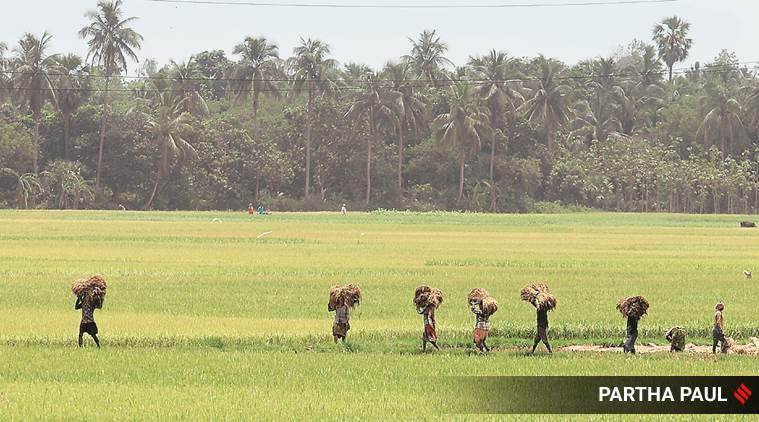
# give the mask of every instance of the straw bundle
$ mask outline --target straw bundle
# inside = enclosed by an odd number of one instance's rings
[[[498,309],[498,304],[496,300],[490,296],[486,296],[482,301],[482,310],[486,317],[489,317],[496,313]]]
[[[732,337],[725,337],[725,339],[722,343],[721,349],[722,353],[727,353],[731,350],[735,348],[736,344],[736,343]]]
[[[486,297],[490,296],[488,292],[485,290],[481,288],[475,288],[468,294],[467,299],[469,303],[475,302],[474,303],[482,302]]]
[[[633,296],[631,297],[625,297],[619,301],[616,307],[625,318],[629,317],[640,318],[646,314],[649,307],[649,302],[642,296]]]
[[[74,281],[71,288],[74,295],[80,298],[86,298],[90,300],[103,300],[106,294],[107,287],[107,283],[103,276],[98,274],[96,274],[86,279],[79,279]]]
[[[424,285],[423,285],[416,288],[415,292],[415,296],[413,301],[415,305],[419,308],[426,308],[431,306],[437,309],[443,302],[443,294],[440,289],[434,288]]]
[[[520,292],[520,298],[524,301],[530,302],[532,304],[538,309],[551,311],[555,309],[557,305],[557,298],[551,294],[547,285],[543,284],[531,284],[524,287]]]
[[[361,290],[358,286],[351,284],[344,286],[337,285],[332,287],[329,292],[328,310],[333,311],[340,307],[345,306],[354,307],[360,303],[361,299]]]

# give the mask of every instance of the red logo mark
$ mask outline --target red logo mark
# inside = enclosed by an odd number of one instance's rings
[[[748,400],[752,394],[751,390],[748,389],[745,385],[746,384],[741,384],[738,388],[733,394],[733,395],[743,406]]]

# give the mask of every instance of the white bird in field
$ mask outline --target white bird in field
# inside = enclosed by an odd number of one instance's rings
[[[743,272],[747,279],[752,279],[752,272],[748,270],[744,270],[744,272]]]

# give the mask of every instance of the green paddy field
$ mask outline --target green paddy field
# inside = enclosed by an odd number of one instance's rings
[[[741,343],[759,334],[757,321],[759,281],[745,279],[743,270],[759,271],[759,230],[738,229],[742,216],[699,216],[656,214],[491,215],[436,213],[277,214],[265,217],[236,213],[191,213],[0,211],[0,419],[5,420],[291,420],[334,420],[467,419],[448,412],[446,394],[435,392],[453,375],[759,375],[759,359],[747,356],[594,355],[564,352],[524,356],[534,328],[535,309],[518,299],[519,288],[531,282],[547,282],[559,299],[559,309],[550,315],[554,347],[579,344],[620,344],[626,324],[614,307],[620,297],[641,293],[651,301],[650,314],[641,321],[641,342],[664,344],[663,333],[675,323],[687,328],[692,343],[709,343],[713,303],[724,300],[728,333]],[[109,287],[104,309],[96,313],[103,349],[75,348],[79,318],[70,289],[72,280],[97,272],[107,276]],[[473,319],[464,299],[472,287],[486,287],[502,306],[491,320],[493,353],[485,357],[469,352]],[[337,346],[331,342],[332,314],[327,312],[327,291],[332,284],[355,282],[363,288],[365,302],[352,313],[349,343]],[[446,300],[438,312],[438,330],[442,351],[425,355],[418,352],[422,323],[411,302],[415,286],[425,283],[443,289]]]

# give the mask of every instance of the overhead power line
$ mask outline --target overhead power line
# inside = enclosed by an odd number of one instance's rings
[[[151,2],[196,5],[252,6],[257,7],[302,8],[358,9],[495,9],[518,8],[545,8],[568,7],[611,6],[648,4],[671,3],[679,2],[681,0],[634,0],[600,1],[553,2],[531,3],[471,4],[383,4],[379,3],[371,4],[310,3],[284,3],[252,1],[224,1],[202,0],[146,0]]]
[[[433,81],[418,79],[404,82],[404,84],[411,83],[412,87],[433,86],[443,87],[453,84],[461,84],[477,86],[493,83],[539,82],[541,78],[531,77],[529,78],[516,78],[499,80],[448,79]],[[89,88],[58,88],[57,91],[72,92],[88,92],[131,93],[135,94],[156,92],[183,93],[192,92],[192,89],[183,89],[171,88],[163,89],[147,87],[123,88]],[[555,80],[587,80],[600,78],[641,76],[635,73],[605,75],[571,75],[554,77]],[[336,82],[336,90],[346,91],[351,90],[361,90],[366,89],[366,81],[351,81],[341,80]],[[274,89],[266,88],[255,90],[260,93],[267,92],[308,92],[308,87],[284,86]],[[724,66],[707,67],[698,70],[699,73],[714,74],[722,74],[737,71],[733,65],[729,65],[729,69]],[[24,91],[50,91],[46,88],[35,88],[15,87],[11,85],[6,89]],[[234,93],[251,93],[256,91],[250,89],[234,89]],[[685,74],[692,69],[673,70],[673,75]],[[283,79],[279,80],[273,79],[266,81],[277,82],[294,82],[291,80]],[[226,81],[223,79],[203,79],[207,82]],[[667,70],[660,72],[653,72],[650,74],[667,74]],[[395,82],[385,79],[380,82]],[[749,63],[759,63],[759,61],[754,61]],[[229,87],[224,89],[230,91]]]

